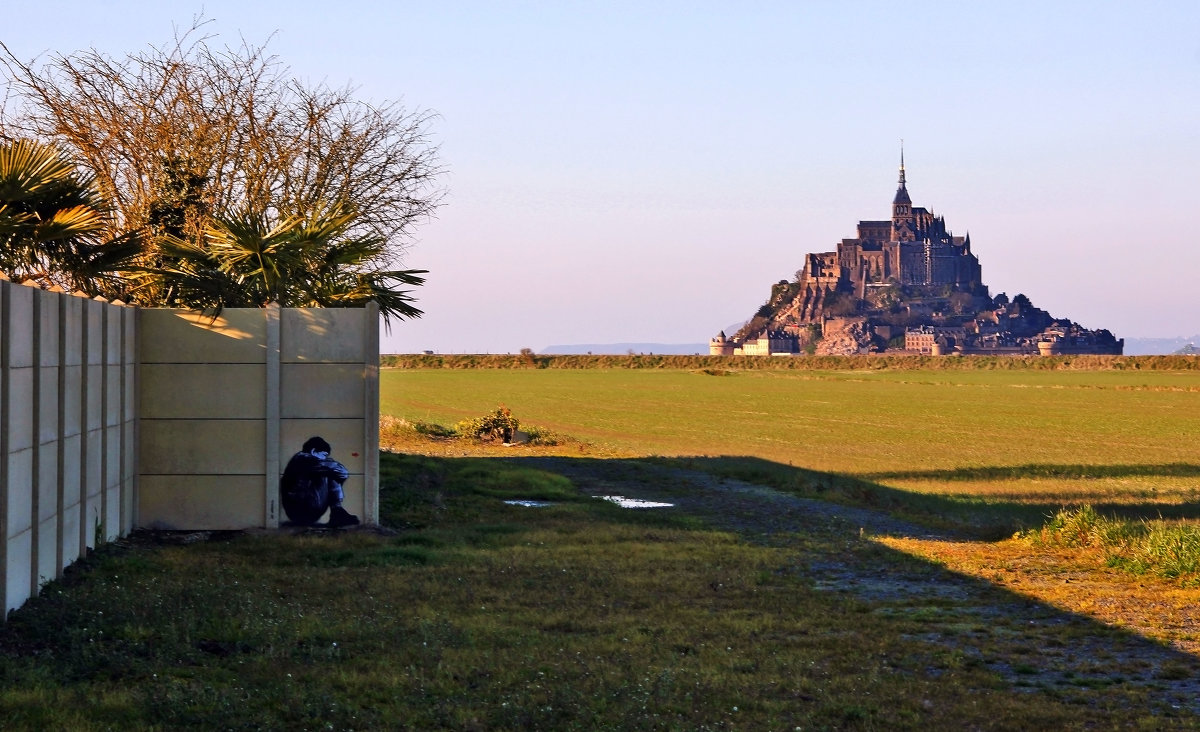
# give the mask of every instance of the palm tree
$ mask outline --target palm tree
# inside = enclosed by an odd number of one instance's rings
[[[0,272],[15,282],[32,281],[44,288],[56,286],[90,295],[119,296],[124,288],[117,272],[129,264],[140,251],[140,242],[136,232],[105,241],[108,209],[89,176],[79,174],[73,165],[54,148],[29,140],[0,143]]]
[[[341,205],[319,209],[307,217],[286,216],[271,224],[266,214],[244,211],[233,215],[212,217],[198,242],[171,235],[163,236],[159,242],[160,266],[138,268],[141,286],[160,290],[163,305],[189,308],[217,314],[224,307],[262,307],[272,302],[284,307],[362,307],[376,301],[387,325],[394,318],[420,317],[406,286],[418,286],[424,282],[424,270],[390,270],[383,267],[386,240],[372,234],[355,233],[356,214],[349,206]]]

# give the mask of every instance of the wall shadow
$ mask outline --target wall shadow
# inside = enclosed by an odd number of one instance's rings
[[[1050,494],[1023,494],[1035,500],[1016,501],[994,496],[943,495],[910,491],[882,484],[882,480],[943,480],[947,482],[990,480],[1001,481],[1033,478],[1079,480],[1115,477],[1200,477],[1200,465],[1182,463],[1108,466],[1037,464],[1022,466],[992,466],[930,471],[904,471],[864,474],[848,474],[817,471],[748,456],[654,458],[720,476],[743,480],[805,496],[894,513],[928,526],[986,540],[1005,538],[1016,531],[1036,527],[1063,508],[1089,503],[1098,513],[1131,520],[1178,519],[1200,519],[1200,502],[1170,504],[1151,501],[1140,503],[1064,499]]]
[[[922,471],[891,471],[855,474],[861,479],[873,481],[893,479],[926,479],[943,481],[1014,480],[1037,478],[1068,479],[1090,479],[1136,477],[1200,477],[1200,465],[1185,463],[1119,465],[1098,465],[1037,463],[1013,466],[991,466]]]
[[[953,571],[938,563],[899,551],[860,535],[858,521],[828,521],[838,514],[805,510],[818,487],[871,491],[873,504],[856,506],[890,514],[891,504],[909,505],[903,492],[859,478],[822,473],[748,457],[645,458],[613,459],[537,456],[498,457],[436,458],[445,461],[495,461],[565,476],[588,496],[599,490],[645,499],[673,502],[677,510],[700,519],[701,526],[737,533],[748,541],[768,542],[796,560],[774,571],[791,573],[830,597],[829,612],[858,612],[874,633],[891,634],[887,640],[940,659],[959,659],[965,668],[984,669],[999,678],[1010,691],[1045,692],[1055,699],[1102,709],[1109,704],[1140,704],[1147,714],[1182,715],[1193,722],[1200,711],[1200,659],[1196,655],[1079,612],[1064,609],[980,577]],[[756,483],[798,496],[796,506],[781,505],[722,478]],[[937,662],[916,671],[948,684],[965,683],[957,673]],[[969,506],[929,496],[929,505],[964,510]],[[597,521],[614,513],[597,512]],[[1187,515],[1200,516],[1195,508]]]

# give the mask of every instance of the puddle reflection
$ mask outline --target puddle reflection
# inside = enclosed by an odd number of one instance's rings
[[[614,503],[624,508],[650,508],[673,507],[674,504],[670,503],[658,502],[629,498],[622,496],[611,495],[607,496],[594,496]]]
[[[614,503],[623,508],[636,509],[674,507],[672,503],[657,502],[631,498],[615,495],[594,496],[593,497]],[[538,508],[556,505],[554,502],[546,501],[519,499],[503,500],[506,505]]]

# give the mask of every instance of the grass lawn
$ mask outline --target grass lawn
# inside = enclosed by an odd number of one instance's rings
[[[722,377],[691,371],[615,370],[383,370],[381,378],[381,412],[410,420],[446,424],[484,413],[503,403],[525,422],[578,438],[611,453],[641,456],[734,456],[861,479],[904,491],[961,497],[969,501],[1036,504],[1039,517],[1066,503],[1149,508],[1169,513],[1200,498],[1200,371],[745,371]]]
[[[1174,579],[1110,568],[1091,549],[978,539],[981,531],[1033,521],[1064,503],[1099,503],[1147,516],[1163,511],[1190,520],[1200,474],[1200,377],[1194,372],[746,372],[722,377],[681,371],[383,371],[382,411],[408,422],[385,433],[385,444],[408,453],[382,455],[381,520],[390,530],[216,535],[191,544],[147,534],[103,547],[0,626],[0,719],[5,729],[764,729],[1188,729],[1199,725],[1198,590]],[[729,490],[741,480],[782,488],[776,496],[823,496],[904,516],[950,534],[874,537],[856,525]],[[509,448],[422,434],[413,423],[449,424],[489,412],[503,402],[525,423],[566,435],[558,446]],[[684,510],[627,510],[589,496],[608,490],[637,491],[683,504],[703,491],[715,504]],[[553,502],[538,510],[506,504],[506,497]]]

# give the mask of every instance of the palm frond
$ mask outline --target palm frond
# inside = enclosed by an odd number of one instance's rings
[[[100,212],[89,206],[78,205],[72,207],[55,210],[49,218],[37,221],[33,226],[33,235],[38,242],[52,242],[81,237],[91,237],[99,234],[104,229],[104,218]]]
[[[19,139],[9,144],[0,146],[0,200],[13,201],[26,201],[35,199],[76,176],[74,167],[54,149],[31,140]]]
[[[106,242],[101,238],[108,225],[107,211],[91,177],[79,173],[71,162],[54,148],[29,140],[17,140],[0,145],[0,246],[0,267],[9,278],[34,281],[42,286],[59,285],[91,294],[111,294],[120,289],[117,285],[120,276],[117,267],[126,266],[132,249],[140,245],[136,236]]]
[[[385,320],[421,316],[409,289],[424,284],[424,270],[383,270],[377,266],[386,251],[386,241],[375,235],[355,232],[356,214],[347,206],[332,205],[319,208],[305,217],[283,216],[273,220],[261,212],[240,211],[214,217],[197,242],[166,235],[159,239],[160,264],[138,268],[135,274],[149,280],[155,278],[171,304],[184,304],[215,313],[223,307],[260,307],[273,301],[284,307],[363,307],[370,302],[378,302]]]

